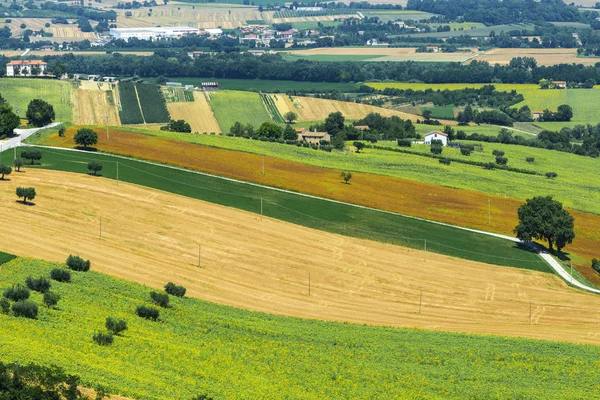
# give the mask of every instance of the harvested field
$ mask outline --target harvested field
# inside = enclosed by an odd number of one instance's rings
[[[90,90],[89,89],[72,89],[73,119],[73,123],[83,125],[103,125],[107,124],[107,115],[108,117],[108,125],[113,126],[120,126],[121,123],[116,105],[115,92],[111,90]]]
[[[167,103],[167,107],[172,119],[175,120],[183,119],[191,125],[192,132],[207,133],[215,132],[216,133],[222,133],[213,112],[204,93],[199,91],[194,91],[194,102],[187,102]]]
[[[417,53],[415,48],[400,48],[378,47],[335,47],[331,48],[317,48],[305,50],[295,50],[289,51],[289,54],[300,57],[306,57],[308,60],[317,55],[322,56],[374,56],[367,61],[410,61],[433,62],[461,62],[477,54],[474,50],[466,52],[446,53]]]
[[[0,232],[12,238],[5,245],[8,252],[63,262],[67,253],[80,254],[90,259],[95,270],[158,288],[174,277],[185,284],[190,295],[219,303],[272,313],[320,319],[465,332],[472,332],[599,344],[600,338],[595,334],[600,318],[600,297],[576,291],[551,274],[493,266],[431,254],[424,263],[421,252],[396,246],[330,234],[267,218],[261,221],[258,215],[130,184],[78,174],[28,169],[0,187],[0,199],[6,206],[5,221]],[[39,194],[31,208],[14,201],[15,186],[35,186]],[[202,245],[202,267],[196,267],[199,241]],[[311,274],[311,296],[307,295],[307,272]],[[99,217],[103,220],[102,240],[98,238]],[[422,312],[418,315],[420,290],[423,291]]]
[[[97,37],[96,33],[92,32],[82,32],[78,27],[74,26],[55,25],[50,28],[48,28],[53,35],[54,38],[61,38],[88,39]]]
[[[339,170],[317,167],[270,157],[265,158],[266,174],[261,173],[261,155],[202,146],[166,139],[113,130],[110,141],[106,141],[104,135],[100,135],[97,149],[116,154],[127,155],[250,182],[254,182],[297,192],[304,193],[456,225],[511,235],[517,223],[517,210],[523,201],[467,190],[461,190],[398,178],[354,172],[351,185],[339,185]],[[597,256],[596,249],[600,248],[600,216],[593,214],[570,210],[576,221],[575,226],[577,238],[572,245],[568,245],[565,250],[590,259]],[[73,136],[78,127],[70,127],[63,138],[55,134],[45,138],[40,144],[74,148]],[[596,273],[587,265],[580,270],[592,282],[600,283]],[[491,224],[487,220],[488,200],[491,200]],[[332,153],[331,157],[340,157]],[[249,168],[252,164],[257,168]]]
[[[600,58],[593,58],[577,57],[577,49],[564,49],[560,48],[552,49],[514,49],[505,48],[501,49],[493,49],[482,53],[473,59],[479,61],[486,61],[492,64],[496,64],[507,65],[513,57],[532,57],[536,59],[538,65],[553,65],[561,63],[573,63],[589,65],[593,65],[600,61]]]
[[[279,110],[282,115],[291,110],[298,114],[298,121],[323,121],[330,113],[337,112],[342,112],[346,119],[354,120],[363,118],[370,113],[378,113],[386,117],[395,116],[413,121],[423,118],[419,116],[394,110],[358,103],[298,96],[289,96],[281,94],[279,95],[270,95],[273,99]],[[452,125],[456,125],[457,121],[441,121],[445,124]]]

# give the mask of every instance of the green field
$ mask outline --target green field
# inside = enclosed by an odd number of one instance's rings
[[[41,99],[46,101],[53,105],[55,112],[57,121],[70,123],[72,120],[72,110],[71,99],[72,83],[68,82],[51,79],[17,78],[0,78],[0,94],[12,105],[15,110],[18,109],[18,114],[21,118],[25,118],[27,107],[30,101],[34,99]]]
[[[270,115],[273,122],[281,124],[285,123],[285,121],[283,117],[275,104],[274,100],[269,96],[261,93],[260,95],[261,99],[263,102]]]
[[[436,15],[428,13],[414,10],[380,10],[364,9],[359,11],[367,17],[378,17],[380,21],[384,22],[400,20],[421,20],[428,19]]]
[[[15,256],[11,254],[5,253],[0,251],[0,265],[5,263],[15,258]]]
[[[267,111],[258,93],[238,91],[222,90],[210,94],[210,104],[216,119],[223,132],[226,131],[236,122],[240,122],[243,124],[251,124],[256,128],[266,121],[271,121],[271,117]]]
[[[299,30],[318,29],[320,28],[320,25],[328,27],[333,26],[337,26],[341,24],[341,22],[335,21],[307,21],[305,22],[293,22],[291,23],[293,27],[294,28]]]
[[[426,107],[422,107],[420,111],[429,110],[432,112],[432,117],[434,118],[445,119],[453,119],[455,118],[454,111],[454,105],[446,105],[448,106]]]
[[[121,82],[118,86],[119,100],[121,108],[119,111],[119,115],[120,119],[123,124],[144,124],[144,119],[142,115],[135,89],[135,84],[130,82]]]
[[[136,84],[140,105],[143,113],[144,119],[146,123],[167,123],[170,119],[169,113],[166,107],[165,99],[159,89],[155,84]]]
[[[219,84],[220,89],[233,90],[273,92],[299,91],[326,90],[355,91],[360,84],[354,83],[339,83],[317,82],[301,82],[281,80],[241,79],[226,79],[216,78],[212,79],[202,78],[169,78],[169,81],[181,82],[184,85],[193,85],[200,88],[202,82],[217,81]],[[154,79],[147,79],[147,81],[154,82]]]
[[[190,298],[171,298],[172,308],[162,309],[159,322],[144,321],[134,314],[135,306],[149,303],[149,288],[92,271],[86,273],[73,273],[72,283],[52,282],[52,290],[62,296],[57,309],[41,307],[38,320],[31,320],[0,314],[0,353],[4,362],[52,364],[62,367],[69,373],[79,375],[87,386],[101,385],[116,393],[137,399],[187,399],[203,394],[215,399],[416,398],[423,399],[501,399],[516,398],[539,399],[559,398],[586,399],[599,388],[600,373],[597,367],[600,347],[542,341],[335,323],[276,316],[242,310]],[[0,280],[0,289],[23,281],[29,276],[48,276],[51,269],[62,265],[32,259],[18,258],[4,265]],[[109,316],[125,319],[129,329],[110,346],[104,348],[93,343],[92,334],[104,329],[104,321]],[[31,299],[41,305],[41,294],[33,292]]]
[[[476,29],[452,30],[448,32],[412,33],[414,34],[408,34],[412,37],[432,37],[436,38],[455,37],[463,35],[467,35],[475,37],[488,37],[493,30],[497,34],[503,32],[507,32],[515,30],[533,30],[534,25],[530,24],[509,24],[507,25],[485,26],[477,27]]]
[[[427,239],[427,250],[456,257],[489,263],[550,272],[549,267],[535,254],[521,249],[513,242],[460,229],[392,214],[295,194],[186,171],[98,153],[84,153],[55,149],[41,149],[43,156],[41,168],[87,173],[86,163],[91,160],[97,160],[105,166],[102,171],[103,177],[116,178],[116,161],[119,160],[119,179],[125,181],[256,213],[260,212],[260,199],[263,198],[263,214],[273,218],[329,232],[392,243],[415,248],[422,248]],[[297,146],[282,145],[278,147],[265,147],[267,154],[275,150],[297,149]],[[248,143],[265,143],[244,139],[227,138]],[[327,152],[309,150],[316,157]],[[4,153],[3,157],[12,157],[12,149]],[[193,135],[207,137],[216,135]],[[393,153],[381,150],[382,154]],[[412,156],[420,159],[424,157]]]

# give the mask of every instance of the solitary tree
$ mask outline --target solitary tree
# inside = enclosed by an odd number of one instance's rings
[[[5,179],[5,175],[7,175],[11,174],[12,170],[12,168],[8,166],[1,164],[0,165],[0,172],[1,176],[0,180],[4,180]]]
[[[39,127],[46,125],[52,122],[55,117],[55,113],[52,105],[43,100],[37,99],[33,99],[29,104],[26,112],[26,116],[32,125]]]
[[[19,198],[23,196],[23,204],[28,204],[28,200],[32,200],[35,198],[36,194],[35,188],[31,187],[27,188],[23,187],[17,187],[16,190],[16,194]]]
[[[341,176],[344,180],[346,184],[349,184],[350,179],[352,178],[352,174],[351,172],[343,171],[341,172]]]
[[[88,146],[92,146],[98,143],[98,136],[96,132],[89,128],[80,128],[74,136],[74,142],[79,145],[84,147],[85,150]]]
[[[94,161],[90,161],[92,162],[88,162],[88,167],[87,165],[88,170],[92,171],[94,176],[98,175],[96,174],[103,169],[103,165],[101,163]]]
[[[297,114],[292,111],[288,111],[288,112],[284,114],[284,118],[289,124],[294,123],[292,122],[298,119]]]
[[[41,151],[37,150],[23,150],[21,153],[21,157],[27,160],[29,160],[31,165],[34,165],[35,161],[37,161],[41,160],[42,156],[42,155]]]
[[[365,144],[361,142],[357,141],[356,140],[353,144],[356,149],[356,153],[360,153],[360,152],[365,146]]]
[[[19,157],[14,160],[14,167],[16,168],[17,172],[20,172],[20,168],[22,167],[24,163],[22,158]]]
[[[13,135],[14,131],[20,124],[20,118],[14,113],[13,109],[9,104],[4,102],[4,100],[0,95],[0,135]]]
[[[61,126],[58,132],[59,137],[64,137],[66,130],[64,127],[65,126]]]
[[[425,121],[428,122],[429,122],[433,114],[431,110],[427,109],[422,112],[422,116],[423,116]]]
[[[567,244],[571,242],[575,238],[574,225],[574,218],[565,210],[559,201],[553,200],[552,196],[547,196],[543,197],[535,197],[526,201],[518,210],[519,223],[514,230],[518,239],[525,241],[531,241],[532,239],[547,240],[549,249],[552,251],[554,244],[559,251]]]

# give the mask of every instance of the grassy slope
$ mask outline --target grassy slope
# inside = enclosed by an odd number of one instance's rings
[[[260,213],[260,198],[264,199],[264,215],[297,224],[335,233],[393,243],[421,249],[426,238],[428,251],[494,264],[546,271],[551,271],[536,255],[520,249],[511,242],[454,228],[384,213],[278,191],[174,169],[146,164],[138,161],[119,159],[119,179],[130,182],[257,213]],[[116,175],[116,158],[109,155],[76,153],[55,149],[43,149],[43,168],[87,173],[86,163],[94,158],[104,164],[103,176],[113,179]]]
[[[538,341],[321,322],[274,316],[231,308],[193,299],[171,299],[172,308],[161,311],[160,322],[144,321],[134,315],[135,306],[148,303],[149,290],[140,285],[93,272],[75,273],[71,284],[53,282],[52,289],[62,296],[57,310],[40,307],[39,319],[34,321],[0,314],[0,350],[3,360],[60,365],[70,373],[79,374],[88,385],[102,384],[121,394],[138,399],[156,399],[189,398],[198,394],[208,394],[216,399],[255,398],[488,398],[589,398],[590,390],[598,389],[600,375],[596,366],[600,351],[599,347]],[[20,258],[2,266],[0,289],[22,281],[28,276],[48,275],[57,264]],[[109,347],[99,347],[92,342],[91,336],[103,328],[106,316],[127,319],[129,329]],[[41,305],[41,294],[33,293],[32,300]]]
[[[5,263],[15,258],[15,256],[14,255],[3,252],[0,251],[0,265]]]
[[[71,96],[72,84],[69,82],[46,79],[14,78],[2,78],[0,81],[0,94],[12,105],[14,109],[18,108],[20,117],[25,118],[27,107],[30,101],[34,99],[41,99],[46,101],[53,105],[55,112],[57,121],[68,122],[72,122],[71,101]]]
[[[255,153],[303,163],[321,167],[372,173],[398,177],[450,187],[473,190],[494,195],[499,195],[523,200],[532,196],[552,194],[570,208],[600,214],[600,206],[591,193],[598,193],[600,186],[600,178],[595,172],[600,166],[600,160],[556,151],[511,145],[493,144],[483,143],[484,153],[472,156],[487,162],[496,160],[491,154],[494,149],[504,150],[509,160],[509,165],[538,171],[543,174],[550,171],[558,172],[559,176],[556,180],[549,180],[542,176],[533,176],[498,170],[489,171],[477,166],[454,163],[441,169],[438,160],[411,155],[366,149],[362,154],[337,152],[329,153],[293,146],[222,136],[181,134],[158,131],[153,131],[148,134],[211,146]],[[527,156],[535,157],[536,161],[533,165],[525,162]],[[456,149],[445,149],[445,154],[460,154]],[[427,148],[415,146],[411,149],[429,150]]]
[[[260,126],[263,122],[272,121],[264,106],[259,94],[251,92],[233,91],[218,91],[210,95],[210,103],[218,123],[223,131],[228,131],[231,126],[238,121],[244,124],[251,124],[256,127]]]

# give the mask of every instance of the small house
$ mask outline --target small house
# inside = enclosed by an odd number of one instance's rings
[[[315,132],[317,131],[312,132],[308,130],[304,130],[300,133],[298,133],[298,141],[304,141],[310,143],[318,144],[322,141],[331,142],[331,136],[326,132]]]
[[[191,51],[193,52],[188,52],[188,56],[192,59],[196,59],[205,54],[204,51]]]
[[[361,131],[369,131],[370,129],[368,125],[356,125],[358,126],[353,126],[357,129]]]
[[[543,116],[544,112],[543,110],[537,110],[532,112],[532,117],[534,121],[539,121],[542,116]]]
[[[218,82],[202,82],[201,85],[202,90],[207,91],[215,91],[219,89],[219,86]]]
[[[448,135],[440,131],[432,131],[424,135],[424,143],[430,145],[432,144],[432,141],[437,140],[441,141],[443,146],[447,146],[448,136]]]
[[[552,81],[551,86],[554,89],[565,89],[567,86],[567,82],[565,81]]]
[[[426,50],[427,52],[431,52],[435,53],[440,52],[440,47],[438,46],[426,46]]]
[[[33,68],[37,68],[37,76],[44,75],[48,64],[40,60],[17,60],[15,61],[11,61],[6,64],[6,76],[35,76]]]

